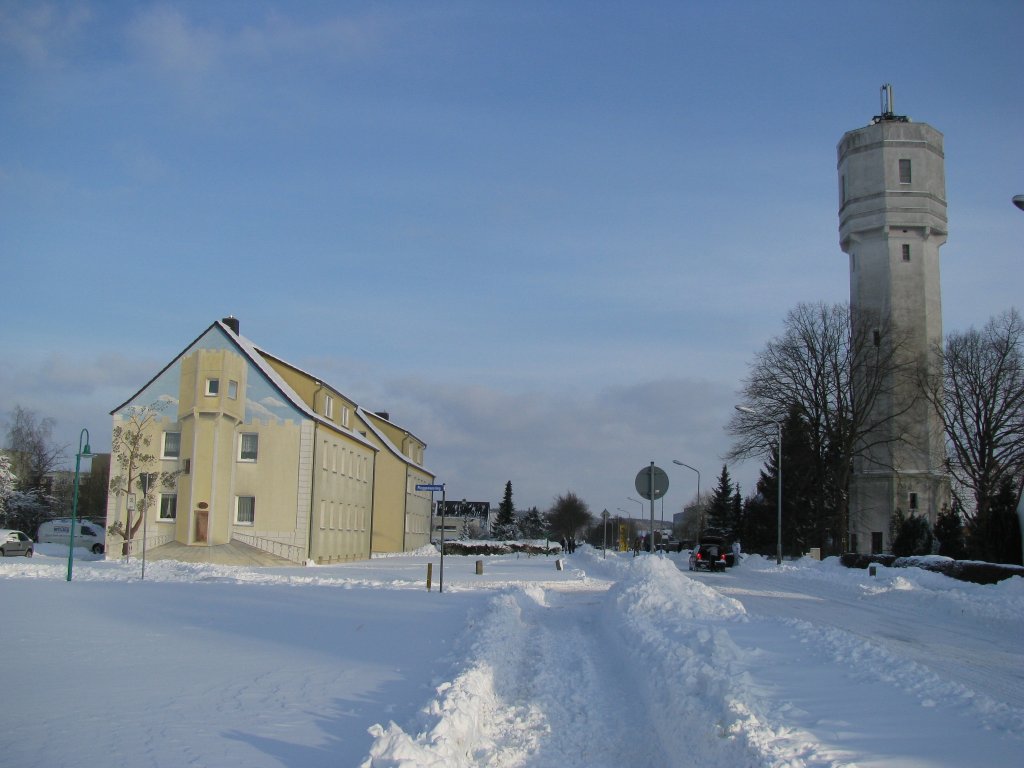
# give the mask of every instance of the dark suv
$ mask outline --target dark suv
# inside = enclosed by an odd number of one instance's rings
[[[723,543],[705,541],[695,546],[689,557],[689,567],[690,571],[705,569],[711,571],[719,570],[724,571],[727,565],[727,548]]]

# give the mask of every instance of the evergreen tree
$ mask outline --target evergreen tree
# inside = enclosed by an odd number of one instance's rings
[[[722,471],[714,488],[708,509],[705,530],[701,531],[701,536],[712,536],[730,538],[734,531],[734,522],[732,498],[734,491],[733,484],[726,465],[723,465]]]
[[[733,540],[738,540],[742,541],[742,535],[744,527],[744,506],[739,484],[737,482],[731,503],[732,530],[730,538]]]
[[[512,486],[511,481],[507,481],[502,502],[499,506],[497,515],[492,530],[492,538],[503,541],[519,539],[519,527],[516,519],[512,496]]]
[[[523,537],[536,539],[545,537],[546,533],[546,526],[543,515],[538,508],[535,506],[530,508],[523,519],[521,524]]]
[[[901,510],[897,509],[896,513],[893,517],[892,544],[892,550],[894,555],[901,557],[917,555],[926,555],[931,553],[933,540],[932,533],[925,517],[916,515],[904,516]]]
[[[1016,512],[1018,501],[1018,496],[1011,477],[1003,477],[997,491],[984,505],[980,505],[970,530],[968,547],[971,558],[998,563],[1021,564],[1022,558],[1020,522]]]
[[[963,522],[959,511],[956,507],[948,508],[942,510],[937,517],[934,531],[934,535],[939,545],[937,554],[957,559],[964,559],[966,555],[966,548]]]

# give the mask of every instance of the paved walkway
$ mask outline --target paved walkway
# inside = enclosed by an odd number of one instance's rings
[[[176,542],[171,542],[146,551],[147,560],[172,560],[223,565],[276,566],[299,566],[299,564],[237,541],[232,541],[226,544],[210,546],[194,545],[187,545]]]

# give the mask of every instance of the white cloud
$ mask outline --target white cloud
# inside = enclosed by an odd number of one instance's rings
[[[85,5],[75,4],[65,10],[50,3],[27,3],[22,5],[8,4],[0,7],[0,47],[9,49],[33,66],[54,66],[63,62],[68,46],[79,39],[86,24],[91,20],[92,14]]]

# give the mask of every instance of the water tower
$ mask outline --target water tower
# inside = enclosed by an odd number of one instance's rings
[[[866,437],[864,454],[855,459],[850,491],[850,549],[862,552],[890,551],[889,525],[897,508],[907,515],[925,515],[931,524],[950,497],[942,423],[923,395],[922,377],[940,374],[942,334],[939,249],[947,240],[943,137],[936,129],[895,113],[891,85],[881,88],[881,110],[867,126],[846,132],[838,146],[840,245],[849,258],[851,319],[866,341],[860,365],[853,375],[854,397],[869,400],[868,423],[875,425]],[[866,393],[873,359],[884,372],[880,396]]]

